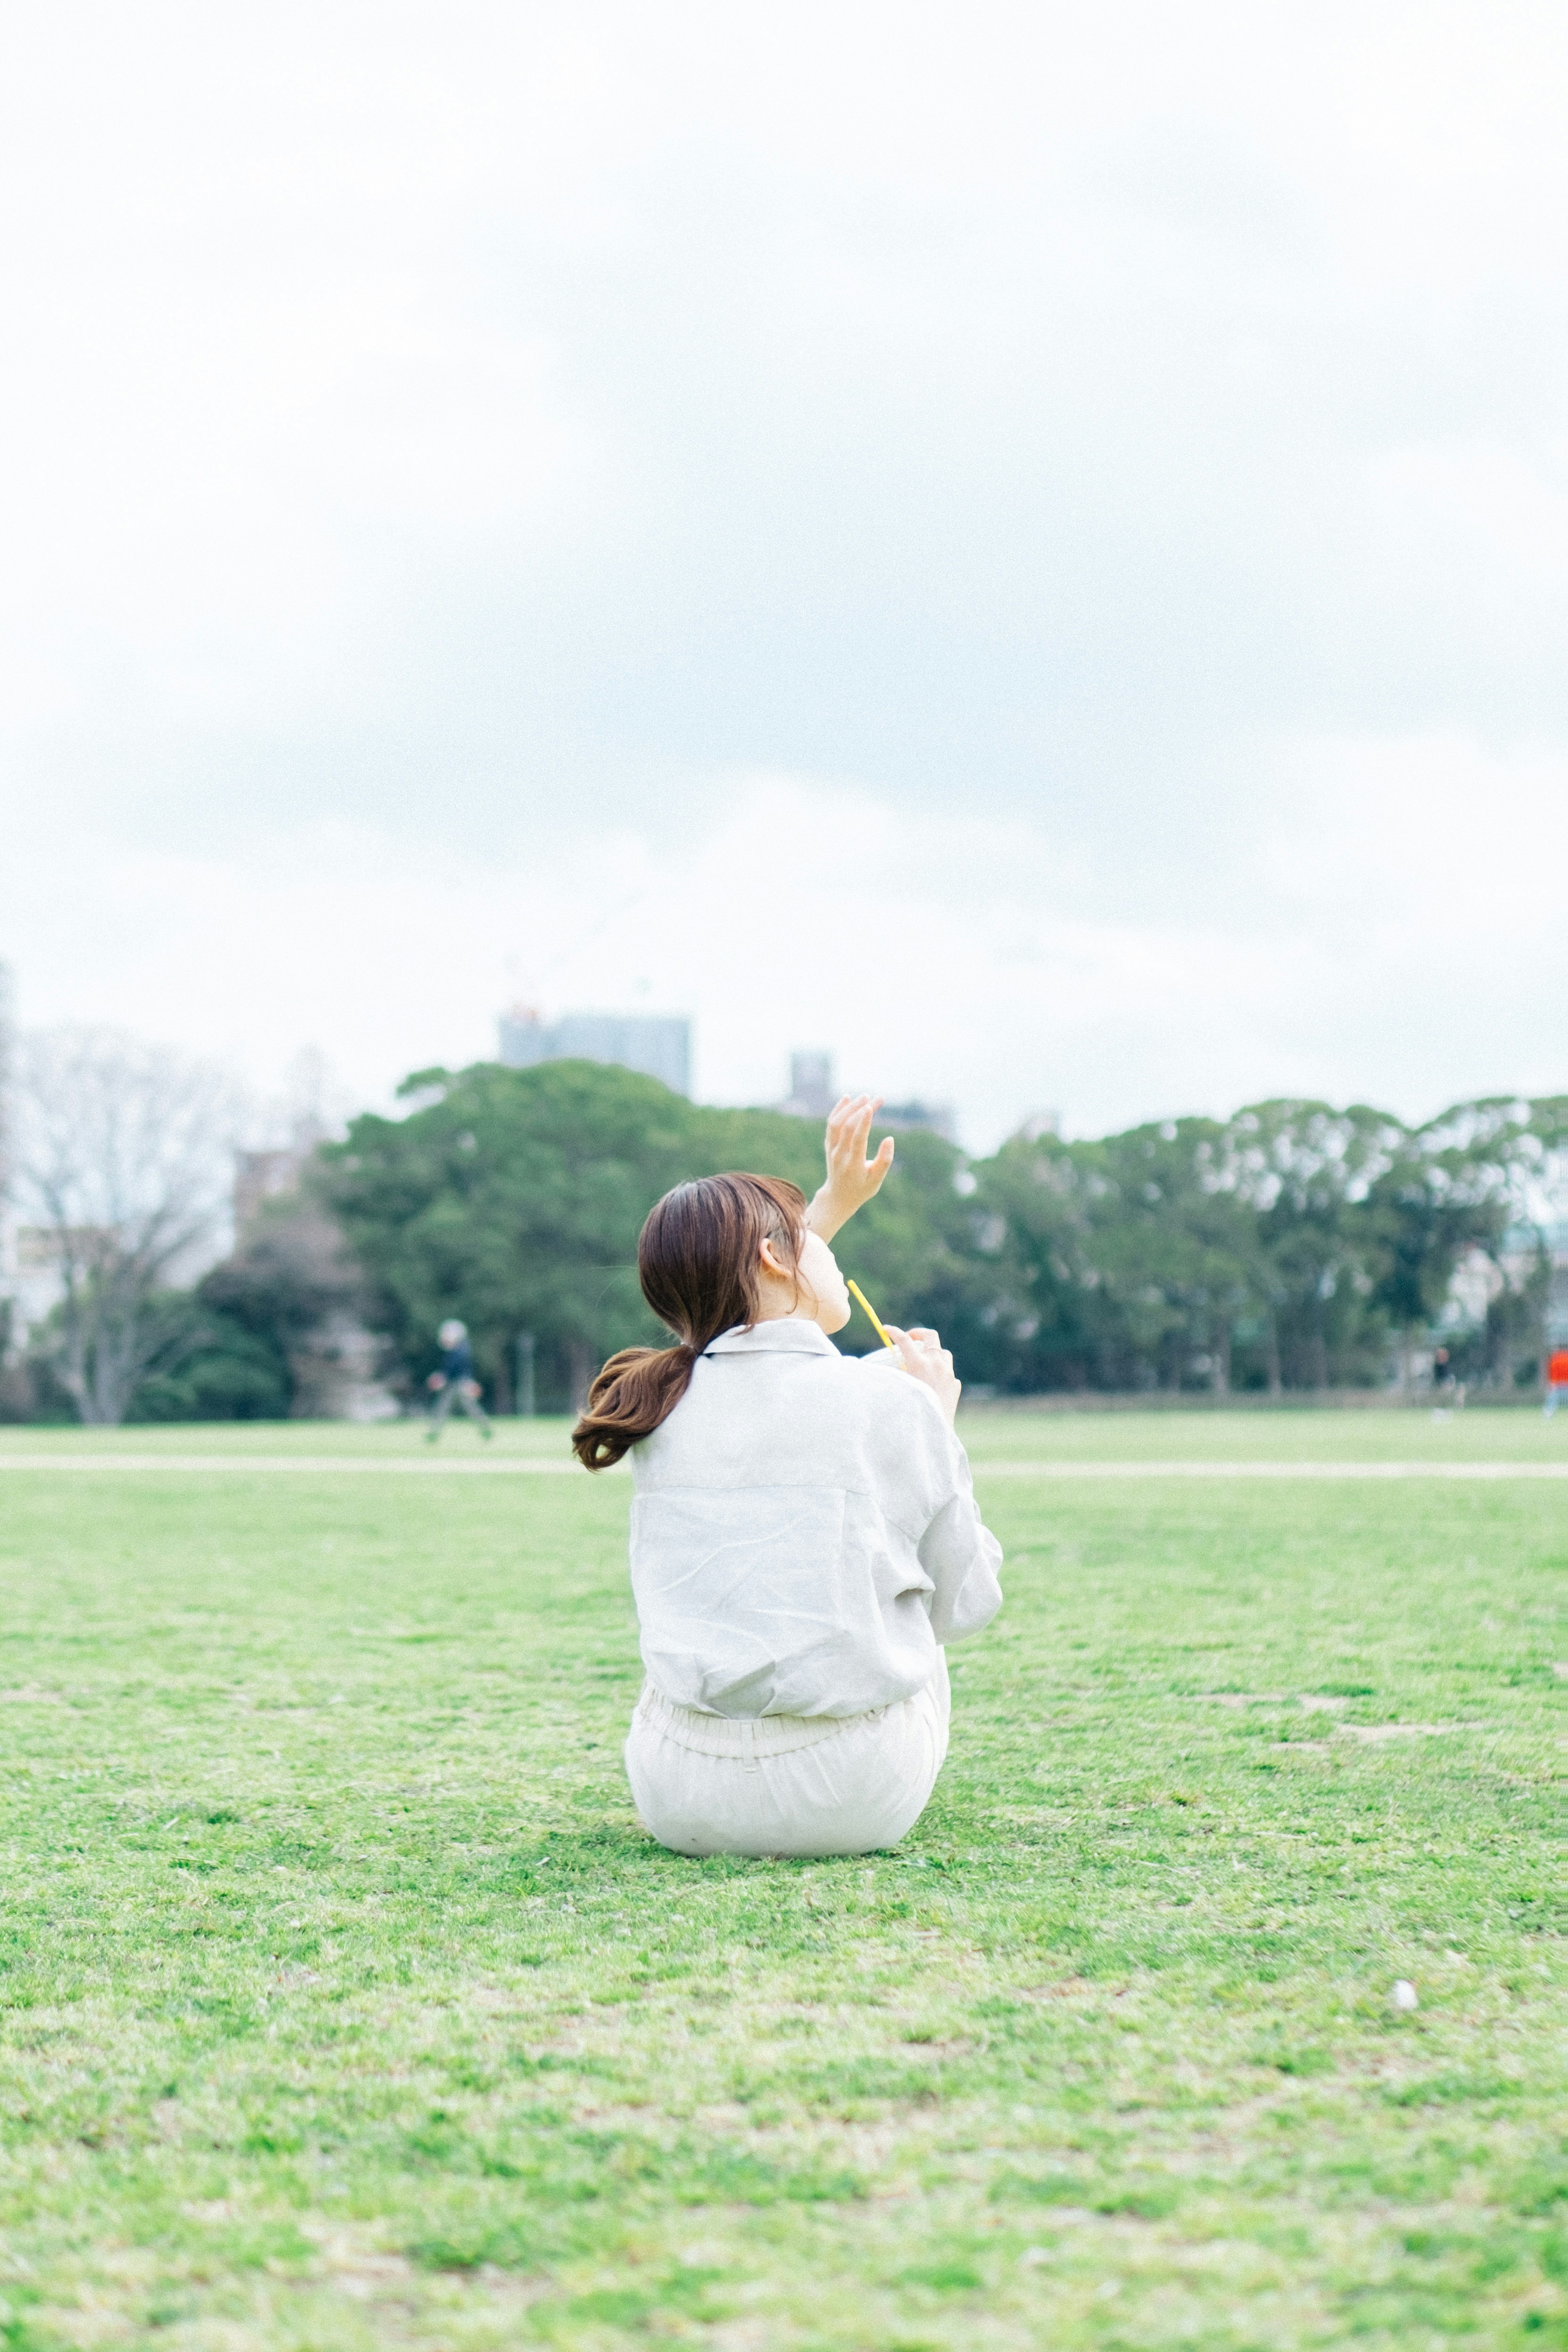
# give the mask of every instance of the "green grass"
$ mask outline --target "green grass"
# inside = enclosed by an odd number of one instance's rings
[[[1568,2175],[1557,1979],[1561,1804],[1552,1787],[1567,1496],[1552,1485],[980,1482],[1008,1556],[1006,1611],[988,1635],[954,1654],[955,1738],[932,1808],[896,1854],[816,1864],[679,1861],[647,1843],[631,1816],[617,1751],[637,1682],[620,1480],[3,1472],[0,1475],[0,2348],[156,2344],[227,2352],[693,2343],[721,2352],[1289,2351],[1297,2347],[1568,2346]],[[1568,1456],[1568,1420],[1348,1414],[971,1419],[976,1457],[1226,1456]],[[407,1449],[409,1431],[204,1430],[57,1440],[169,1453]],[[1390,2006],[1397,1977],[1419,1989],[1414,2015]],[[57,1445],[19,1430],[0,1457]],[[500,1444],[557,1444],[544,1423]]]

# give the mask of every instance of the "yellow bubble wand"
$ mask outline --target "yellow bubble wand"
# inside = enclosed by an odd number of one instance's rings
[[[896,1344],[890,1337],[862,1291],[852,1278],[847,1281],[848,1289],[866,1314],[883,1346],[898,1354]]]

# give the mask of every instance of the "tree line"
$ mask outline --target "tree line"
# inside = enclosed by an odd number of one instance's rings
[[[1568,1204],[1568,1097],[1468,1102],[1418,1128],[1373,1108],[1287,1100],[1250,1106],[1226,1119],[1177,1118],[1087,1141],[1026,1128],[988,1158],[973,1159],[932,1134],[904,1134],[889,1182],[843,1236],[839,1256],[888,1319],[940,1328],[967,1383],[1006,1393],[1110,1391],[1296,1391],[1383,1385],[1440,1332],[1461,1378],[1504,1388],[1534,1383],[1553,1298],[1552,1227]],[[328,1313],[353,1313],[382,1336],[395,1377],[411,1398],[436,1360],[435,1328],[448,1314],[464,1318],[492,1402],[511,1406],[520,1339],[529,1336],[541,1409],[566,1409],[615,1348],[660,1337],[636,1283],[637,1236],[651,1202],[677,1181],[727,1167],[758,1168],[814,1189],[822,1171],[820,1127],[780,1113],[696,1106],[648,1078],[597,1064],[562,1062],[517,1071],[492,1065],[416,1073],[404,1086],[405,1116],[363,1115],[313,1156],[295,1197],[267,1205],[226,1259],[194,1287],[145,1299],[146,1366],[124,1409],[138,1418],[283,1413],[296,1404],[300,1345]],[[46,1405],[50,1348],[79,1386],[91,1370],[68,1302],[35,1343]],[[876,1344],[857,1320],[839,1344]]]

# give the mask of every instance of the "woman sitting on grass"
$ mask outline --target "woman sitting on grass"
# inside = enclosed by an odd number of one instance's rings
[[[865,1156],[874,1101],[844,1098],[827,1122],[827,1180],[809,1207],[795,1184],[751,1174],[721,1174],[677,1186],[650,1212],[638,1245],[642,1292],[679,1344],[621,1351],[598,1374],[572,1442],[585,1467],[603,1470],[632,1451],[631,1570],[647,1680],[626,1745],[627,1774],[642,1819],[658,1841],[683,1853],[853,1854],[894,1844],[923,1811],[948,1747],[950,1695],[943,1645],[979,1631],[1000,1607],[999,1547],[978,1517],[965,1455],[952,1431],[961,1385],[934,1330],[892,1331],[897,1351],[847,1359],[829,1340],[851,1311],[830,1238],[880,1185],[893,1160],[892,1139]]]

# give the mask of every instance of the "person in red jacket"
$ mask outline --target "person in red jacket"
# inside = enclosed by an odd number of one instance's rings
[[[1568,1348],[1556,1348],[1549,1355],[1546,1366],[1546,1391],[1543,1410],[1544,1417],[1552,1418],[1557,1408],[1559,1391],[1568,1391]]]

